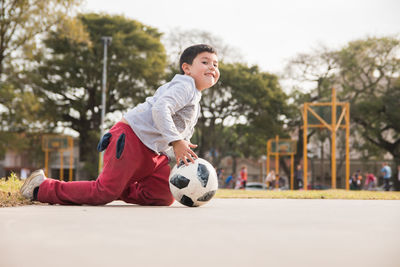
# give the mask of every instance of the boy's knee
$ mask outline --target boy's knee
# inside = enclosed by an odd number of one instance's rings
[[[146,205],[151,206],[168,206],[172,205],[173,201],[172,199],[172,201],[168,200],[158,200],[150,202],[150,204],[146,204]]]
[[[158,203],[154,205],[158,206],[168,206],[172,205],[173,201],[174,203],[174,198],[172,197],[170,198],[162,199],[157,202]]]
[[[110,197],[112,196],[108,196],[106,197],[101,197],[95,201],[94,202],[93,204],[96,205],[105,205],[117,199],[118,198]]]
[[[159,195],[156,197],[146,196],[146,194],[143,194],[142,196],[140,205],[157,206],[171,206],[174,201],[174,199],[172,195],[169,195],[171,194],[161,196]]]

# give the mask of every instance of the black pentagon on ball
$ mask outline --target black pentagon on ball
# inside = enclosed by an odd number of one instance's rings
[[[215,195],[216,191],[217,190],[212,190],[214,191],[210,191],[206,193],[202,196],[197,199],[197,201],[206,202],[208,201]]]
[[[179,168],[183,166],[185,166],[184,160],[183,162],[182,159],[179,163],[178,165],[177,163],[177,168]]]
[[[206,165],[199,163],[198,165],[197,174],[197,178],[198,178],[200,182],[203,187],[207,187],[206,186],[208,182],[209,176],[209,172]]]
[[[189,197],[185,195],[183,195],[179,202],[183,204],[184,205],[191,207],[193,207],[194,203],[192,199]]]
[[[187,187],[190,181],[189,179],[181,175],[177,174],[175,174],[172,178],[171,176],[170,183],[172,184],[178,188],[181,189]]]

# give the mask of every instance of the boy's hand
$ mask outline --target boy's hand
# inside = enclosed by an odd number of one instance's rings
[[[195,162],[193,161],[199,157],[190,149],[195,147],[196,149],[197,145],[192,144],[188,141],[184,140],[178,140],[173,142],[172,141],[172,145],[174,150],[176,160],[179,165],[179,161],[183,161],[185,165],[188,165],[188,160],[193,163]]]

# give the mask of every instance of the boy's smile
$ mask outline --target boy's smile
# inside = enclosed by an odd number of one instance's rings
[[[218,67],[218,59],[216,54],[207,52],[202,52],[195,57],[191,65],[185,62],[182,67],[186,75],[190,76],[195,80],[196,88],[201,91],[205,89],[209,88],[216,84],[219,78],[220,74]]]

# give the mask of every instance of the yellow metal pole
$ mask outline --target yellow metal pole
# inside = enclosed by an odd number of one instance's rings
[[[103,159],[102,155],[103,157],[103,153],[101,151],[99,154],[98,170],[98,174],[100,174],[102,170]]]
[[[341,125],[341,123],[344,117],[345,117],[346,111],[346,107],[344,107],[343,109],[342,107],[342,112],[339,119],[338,118],[337,124],[335,130],[336,132],[338,129]]]
[[[72,181],[73,179],[73,152],[74,154],[73,145],[73,139],[71,136],[69,139],[70,152],[70,156],[69,161],[70,161],[69,176],[69,181]]]
[[[60,180],[63,181],[64,179],[63,163],[63,150],[60,150],[60,169],[59,174],[60,172],[59,176],[60,174]]]
[[[267,176],[270,171],[270,140],[268,140],[267,145]]]
[[[332,144],[331,155],[331,167],[332,189],[336,189],[336,93],[335,88],[332,88],[332,102],[331,131]]]
[[[308,121],[307,114],[308,104],[306,103],[304,103],[303,112],[303,120],[304,124],[303,129],[303,177],[304,181],[303,186],[304,186],[304,190],[307,190],[308,186],[307,179],[308,166],[307,163],[307,127]]]
[[[346,145],[346,180],[345,178],[346,184],[346,190],[349,190],[349,185],[350,167],[349,148],[349,142],[350,128],[349,130],[350,124],[350,106],[348,102],[346,105],[346,141],[345,139]]]
[[[266,166],[267,164],[266,169],[267,169],[266,173],[267,177],[270,171],[270,148],[271,150],[270,146],[271,140],[268,140],[267,143],[267,155]],[[269,182],[266,182],[267,188],[269,188]]]
[[[311,106],[331,106],[331,102],[327,102],[315,103],[309,103],[311,102],[307,103]],[[336,102],[337,106],[343,106],[348,102]]]
[[[290,183],[290,187],[292,191],[294,188],[294,156],[295,155],[291,154],[291,170]]]
[[[279,137],[277,134],[275,138],[276,146],[275,163],[275,172],[276,170],[275,176],[276,174],[275,181],[275,188],[278,189],[279,187]]]
[[[45,173],[46,177],[49,176],[48,171],[48,154],[49,150],[47,149],[45,149]]]

